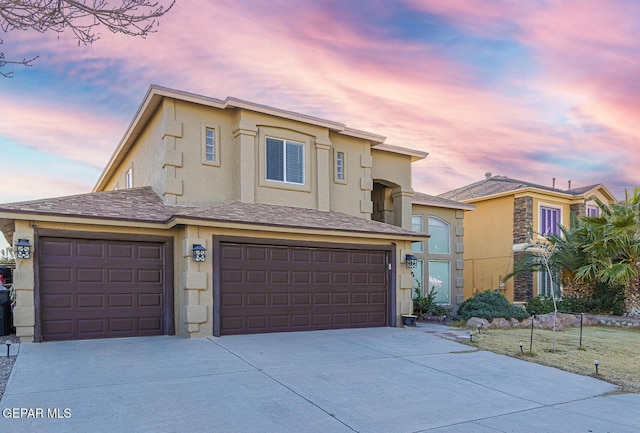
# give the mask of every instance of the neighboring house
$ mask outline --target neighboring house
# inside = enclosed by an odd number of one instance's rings
[[[421,193],[415,193],[413,199],[413,206],[412,227],[414,231],[429,234],[429,242],[419,241],[412,243],[413,254],[418,258],[418,265],[414,271],[414,289],[418,288],[422,296],[430,292],[436,292],[435,302],[454,312],[464,300],[464,280],[463,276],[464,264],[463,258],[464,248],[463,238],[464,234],[463,221],[465,217],[465,211],[473,210],[475,206]]]
[[[571,213],[581,216],[598,214],[599,208],[592,198],[596,197],[605,203],[615,203],[615,197],[601,184],[571,189],[570,181],[566,190],[513,179],[503,176],[496,176],[486,173],[484,180],[441,194],[440,197],[475,205],[475,210],[467,215],[464,220],[465,245],[464,258],[464,295],[466,299],[481,291],[492,289],[500,289],[511,302],[524,302],[531,297],[551,294],[560,287],[552,288],[549,276],[545,273],[519,275],[502,284],[502,280],[513,271],[515,262],[523,255],[522,246],[536,239],[538,235],[560,234],[559,224],[569,227]],[[559,280],[555,277],[554,284]]]
[[[411,163],[426,157],[426,153],[384,144],[384,136],[348,128],[343,124],[234,99],[219,100],[160,87],[152,86],[92,192],[80,195],[0,205],[0,227],[10,244],[31,246],[30,253],[16,260],[14,324],[22,341],[33,341],[175,334],[188,337],[232,334],[400,325],[400,315],[412,311],[412,276],[404,261],[414,242],[426,241],[426,236],[412,231]]]

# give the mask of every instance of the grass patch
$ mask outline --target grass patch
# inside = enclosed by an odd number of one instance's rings
[[[468,344],[480,349],[511,356],[576,373],[596,377],[594,361],[599,360],[598,374],[597,378],[620,386],[622,391],[640,393],[640,371],[638,367],[637,351],[640,340],[640,331],[631,329],[592,326],[583,328],[582,347],[580,347],[580,328],[570,328],[563,331],[556,331],[556,352],[553,354],[553,334],[551,330],[534,329],[532,353],[529,353],[531,328],[521,329],[487,329],[478,334],[474,332],[474,341]],[[521,353],[519,342],[523,343],[523,353]]]

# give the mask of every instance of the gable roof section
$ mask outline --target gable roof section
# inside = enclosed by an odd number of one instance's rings
[[[228,202],[198,207],[165,205],[161,199],[150,186],[130,189],[100,192],[16,203],[0,204],[0,219],[43,219],[35,216],[60,217],[68,220],[79,219],[104,220],[158,224],[170,227],[176,224],[194,222],[234,223],[289,228],[367,233],[405,237],[423,237],[423,235],[388,224],[367,220],[354,216],[341,213],[274,205],[237,202]]]
[[[430,206],[434,207],[455,209],[462,210],[471,210],[476,209],[474,205],[462,203],[457,201],[451,200],[445,198],[422,193],[415,192],[411,202],[415,205],[419,205]]]
[[[585,196],[598,189],[615,201],[615,197],[601,184],[595,184],[582,187],[565,190],[510,178],[509,177],[496,175],[474,183],[440,194],[438,197],[459,201],[468,201],[491,196],[504,195],[508,193],[519,191],[530,190],[549,193],[564,196],[569,198]]]

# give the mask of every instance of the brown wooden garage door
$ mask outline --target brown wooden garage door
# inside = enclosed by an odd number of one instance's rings
[[[221,335],[345,328],[387,326],[388,311],[387,252],[382,251],[276,246],[233,243],[220,243],[220,331]]]
[[[164,244],[150,242],[106,241],[42,237],[39,242],[40,278],[41,332],[44,340],[61,340],[160,335],[165,333],[165,309]]]

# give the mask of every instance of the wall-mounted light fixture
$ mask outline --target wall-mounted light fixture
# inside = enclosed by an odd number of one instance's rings
[[[405,264],[407,268],[416,268],[418,264],[418,260],[416,256],[411,254],[407,254],[405,257]]]
[[[193,260],[193,261],[198,262],[204,262],[206,258],[206,248],[199,244],[193,244],[192,248]]]
[[[15,245],[16,251],[16,257],[19,259],[29,259],[31,255],[31,249],[32,247],[28,239],[18,239],[18,240]]]

